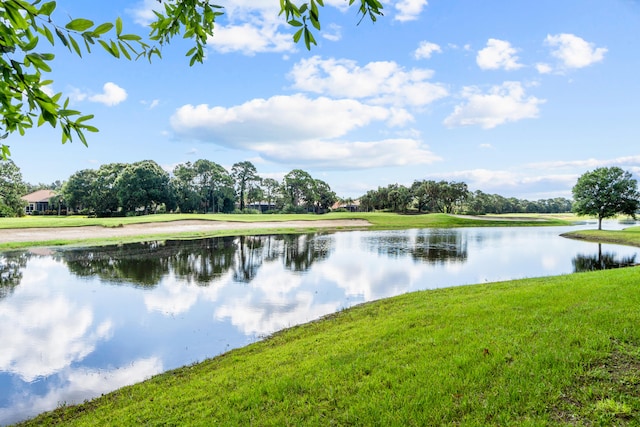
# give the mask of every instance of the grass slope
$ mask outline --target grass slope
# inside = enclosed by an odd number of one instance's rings
[[[162,374],[142,383],[124,388],[80,406],[61,407],[54,412],[44,414],[24,425],[310,425],[639,425],[640,414],[640,267],[616,270],[417,292],[358,306],[317,321],[274,334],[267,339],[198,364]]]
[[[566,233],[561,235],[564,237],[581,240],[585,240],[600,243],[605,243],[620,244],[634,246],[640,246],[640,227],[631,227],[623,230],[584,230]]]

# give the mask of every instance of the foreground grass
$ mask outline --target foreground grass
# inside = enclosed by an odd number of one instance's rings
[[[539,217],[519,220],[506,217],[493,217],[485,219],[465,218],[442,214],[414,215],[402,215],[391,213],[332,213],[324,215],[277,214],[273,215],[249,214],[166,214],[119,218],[90,218],[78,216],[51,217],[39,216],[31,216],[20,218],[0,218],[0,229],[49,228],[91,226],[99,226],[115,228],[134,224],[191,220],[221,221],[242,223],[275,222],[283,222],[282,228],[259,229],[259,225],[251,229],[231,229],[202,232],[187,232],[159,234],[143,234],[135,236],[93,239],[89,237],[81,240],[51,240],[35,242],[22,242],[0,243],[0,250],[5,250],[36,246],[87,245],[103,245],[136,242],[154,239],[189,239],[235,235],[279,234],[316,232],[320,229],[313,224],[319,220],[331,220],[360,219],[368,221],[371,225],[368,229],[445,228],[462,227],[566,225],[570,223],[553,217],[542,221]],[[308,221],[309,226],[304,228],[287,228],[286,221]],[[334,229],[346,229],[346,227],[337,227]]]
[[[404,425],[640,425],[640,268],[625,269],[417,292],[358,306],[317,321],[274,334],[265,340],[200,363],[162,374],[145,382],[119,390],[79,406],[62,407],[23,424],[32,425]]]

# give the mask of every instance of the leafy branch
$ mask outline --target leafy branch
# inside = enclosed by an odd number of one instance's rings
[[[92,54],[92,48],[98,45],[115,58],[136,59],[145,58],[151,61],[154,56],[161,58],[161,48],[178,35],[193,40],[194,46],[187,51],[190,65],[203,62],[208,39],[213,36],[216,19],[223,14],[223,6],[213,4],[206,0],[158,0],[163,6],[163,11],[155,11],[155,20],[150,25],[149,41],[156,45],[146,43],[140,35],[123,33],[122,19],[118,17],[114,23],[108,22],[97,24],[86,18],[71,19],[63,26],[56,25],[52,18],[57,6],[56,1],[31,0],[5,0],[0,2],[0,96],[0,139],[5,139],[14,132],[24,135],[27,129],[47,123],[54,128],[60,124],[63,144],[77,137],[87,146],[86,132],[98,132],[97,128],[86,123],[94,117],[69,108],[69,97],[62,101],[62,93],[50,94],[53,81],[43,76],[51,71],[55,54],[37,51],[43,37],[53,48],[57,40],[72,53],[80,57],[85,53]],[[280,15],[284,14],[288,24],[297,29],[292,38],[297,43],[303,38],[307,49],[317,44],[311,28],[321,31],[319,7],[324,7],[324,0],[312,0],[297,4],[290,0],[280,0]],[[382,13],[382,4],[377,0],[360,0],[359,12],[362,16],[359,23],[367,16],[374,22]],[[0,158],[7,159],[11,153],[8,145],[0,144]],[[349,6],[357,1],[349,0]]]

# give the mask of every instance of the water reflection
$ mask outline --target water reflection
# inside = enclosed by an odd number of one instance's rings
[[[0,424],[14,422],[61,404],[81,401],[163,371],[213,356],[286,327],[306,322],[355,304],[417,290],[526,277],[570,273],[580,265],[610,265],[609,259],[635,261],[636,249],[604,245],[599,251],[595,244],[559,238],[568,228],[479,229],[366,231],[302,235],[230,237],[189,241],[151,242],[102,248],[58,249],[49,254],[20,251],[0,254],[0,408]]]
[[[174,274],[181,279],[191,281],[205,286],[232,270],[234,280],[245,283],[251,282],[256,276],[263,262],[281,259],[285,268],[297,272],[307,272],[314,263],[326,259],[330,251],[331,240],[318,239],[315,234],[304,235],[248,236],[214,238],[191,241],[170,241],[137,243],[104,248],[96,248],[65,250],[57,252],[55,257],[65,262],[71,272],[80,277],[98,277],[110,283],[131,283],[144,287],[156,287],[167,274]]]
[[[633,266],[637,265],[636,258],[637,258],[637,254],[626,256],[618,257],[616,253],[603,253],[602,248],[602,244],[598,244],[598,253],[586,255],[584,254],[578,254],[572,261],[574,268],[574,272],[583,272],[612,269]]]
[[[16,252],[8,253],[1,257],[0,258],[0,299],[4,298],[12,293],[13,293],[15,287],[19,285],[23,276],[22,271],[26,266],[29,257],[29,253],[25,251],[18,251]]]

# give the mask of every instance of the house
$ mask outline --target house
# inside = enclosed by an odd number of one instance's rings
[[[29,215],[36,211],[40,213],[43,213],[48,210],[56,208],[57,207],[49,207],[49,200],[57,194],[51,190],[39,190],[21,197],[21,199],[27,202],[27,206],[25,208],[25,213]]]
[[[331,206],[331,210],[333,211],[339,209],[344,209],[350,212],[356,212],[360,211],[360,200],[340,200],[335,203]]]

